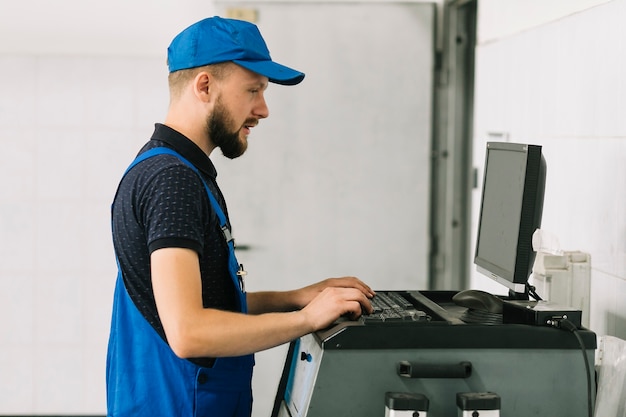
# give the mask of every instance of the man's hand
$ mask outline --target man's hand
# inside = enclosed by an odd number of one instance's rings
[[[330,278],[300,289],[296,291],[297,302],[300,308],[304,308],[315,298],[327,288],[350,288],[358,290],[367,298],[372,298],[376,293],[366,284],[356,277],[342,277],[340,278]]]
[[[302,311],[311,327],[311,331],[319,330],[327,327],[340,317],[344,316],[354,320],[361,316],[364,313],[372,313],[372,307],[369,299],[373,297],[375,293],[371,288],[358,279],[353,277],[346,277],[342,278],[331,278],[304,288],[300,290],[303,300],[308,300]]]

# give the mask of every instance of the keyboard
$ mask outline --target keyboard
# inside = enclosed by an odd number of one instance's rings
[[[423,311],[419,310],[409,301],[398,292],[390,291],[377,292],[376,295],[370,300],[374,311],[370,314],[364,314],[362,317],[364,324],[374,324],[390,322],[397,323],[413,323],[430,321],[431,317]]]

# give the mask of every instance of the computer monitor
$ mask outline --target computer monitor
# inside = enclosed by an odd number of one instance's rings
[[[543,207],[546,173],[546,165],[541,146],[535,145],[501,142],[488,142],[485,161],[481,205],[474,262],[479,272],[507,287],[511,297],[519,299],[528,299],[528,279],[532,271],[535,255],[532,245],[532,234],[540,227]]]

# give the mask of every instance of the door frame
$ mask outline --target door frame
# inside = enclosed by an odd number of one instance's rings
[[[472,165],[474,74],[474,60],[476,40],[477,0],[444,0],[439,33],[439,49],[436,54],[432,159],[431,209],[430,281],[430,290],[459,290],[468,287],[470,279],[469,268],[471,264],[471,190],[476,187],[476,172]]]

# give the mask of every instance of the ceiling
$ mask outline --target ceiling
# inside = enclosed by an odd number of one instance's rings
[[[216,4],[254,3],[260,0],[109,0],[105,1],[85,0],[0,0],[0,54],[75,55],[140,56],[164,56],[171,39],[184,28],[200,19],[216,14]],[[265,2],[293,3],[302,2],[323,2],[329,0],[261,0]],[[341,0],[351,2],[394,2],[398,0]],[[444,0],[401,0],[405,2],[430,2],[439,3]]]
[[[45,54],[147,56],[156,56],[164,54],[167,46],[173,37],[183,28],[196,21],[214,14],[213,0],[110,0],[104,1],[82,0],[0,0],[0,54]]]

